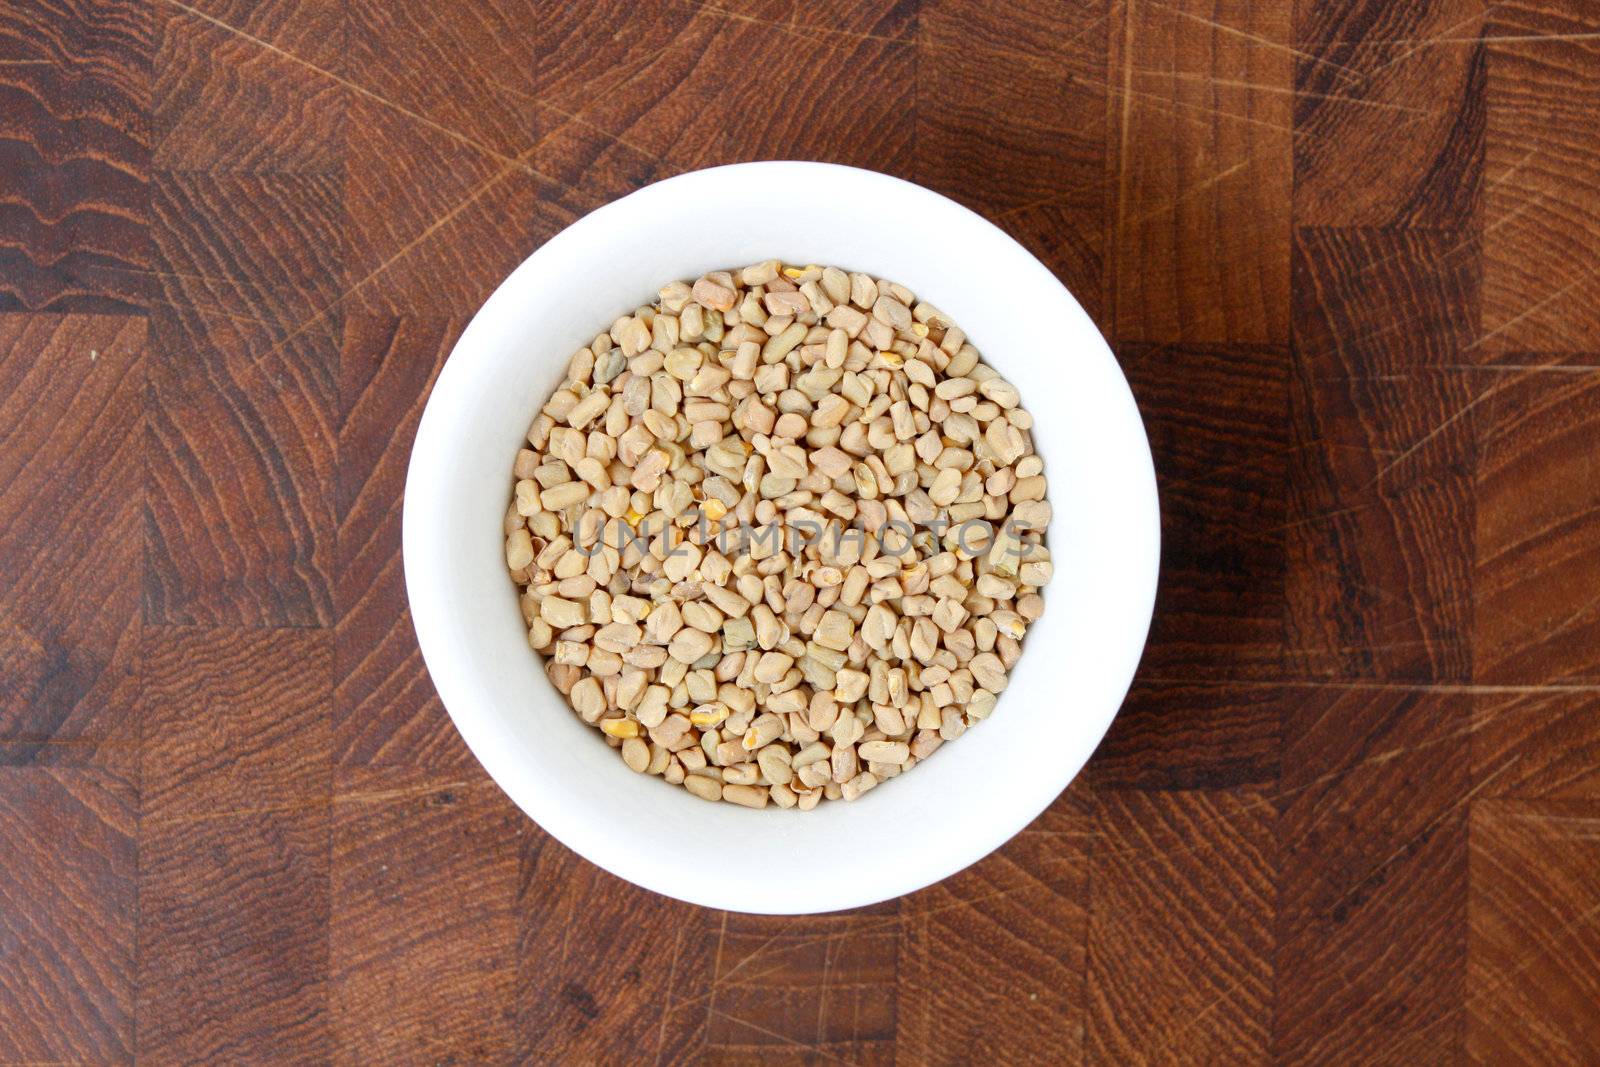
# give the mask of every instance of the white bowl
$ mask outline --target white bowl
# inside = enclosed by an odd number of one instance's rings
[[[1150,622],[1158,569],[1158,510],[1153,468],[1141,420],[1117,363],[1080,305],[1041,263],[1001,230],[945,197],[883,174],[815,162],[763,162],[717,167],[664,180],[591,213],[549,241],[508,277],[469,324],[437,380],[415,440],[404,497],[404,564],[413,620],[433,682],[467,744],[504,791],[546,831],[587,859],[626,880],[684,901],[743,912],[811,913],[871,904],[924,887],[977,861],[1025,827],[1072,781],[1103,736],[1129,688]],[[1022,657],[993,715],[904,776],[886,782],[854,803],[826,802],[810,813],[706,803],[656,778],[636,775],[567,706],[530,650],[503,557],[502,517],[509,498],[511,464],[528,425],[561,376],[570,355],[621,314],[651,299],[664,282],[774,257],[793,263],[833,264],[898,281],[952,315],[992,366],[1015,384],[1036,420],[1035,445],[1045,462],[1054,517],[1047,535],[1055,566],[1044,615],[1029,631]]]

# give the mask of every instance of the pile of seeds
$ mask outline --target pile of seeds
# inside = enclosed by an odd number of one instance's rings
[[[1040,616],[1052,565],[1042,537],[1051,512],[1042,468],[1016,388],[996,374],[948,317],[901,285],[844,270],[768,262],[663,286],[657,303],[620,318],[571,359],[565,380],[536,417],[515,460],[513,498],[505,520],[507,564],[519,588],[530,646],[546,657],[548,677],[635,772],[658,775],[706,800],[810,809],[825,797],[851,799],[914,766],[990,714],[1019,655],[1026,626]]]

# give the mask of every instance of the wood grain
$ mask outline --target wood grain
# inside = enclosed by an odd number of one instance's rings
[[[1395,235],[1377,230],[1299,230],[1295,261],[1297,343],[1290,399],[1293,434],[1287,540],[1288,645],[1303,674],[1467,681],[1471,673],[1474,439],[1470,417],[1478,399],[1470,378],[1450,366],[1468,344],[1474,295],[1472,260],[1455,254],[1461,239],[1431,232]]]
[[[1597,695],[1583,691],[1545,691],[1535,688],[1521,691],[1487,692],[1474,696],[1471,755],[1474,779],[1487,783],[1482,793],[1486,797],[1516,797],[1530,799],[1562,799],[1600,796],[1600,715],[1596,715]]]
[[[348,90],[334,78],[308,76],[309,67],[336,71],[343,63],[341,6],[326,1],[261,4],[242,19],[224,3],[213,13],[189,4],[156,3],[160,29],[152,107],[155,130],[154,167],[169,171],[256,173],[337,172],[343,162]]]
[[[864,0],[459,0],[14,0],[0,6],[0,1063],[835,1064],[1600,1063],[1600,498],[1593,459],[1599,439],[1600,15],[1588,0]],[[760,158],[820,159],[884,170],[942,191],[1012,234],[1066,283],[1107,335],[1146,422],[1162,498],[1162,582],[1141,673],[1087,771],[1024,831],[969,870],[899,900],[840,914],[777,918],[710,911],[650,894],[580,860],[518,812],[465,749],[428,679],[406,609],[399,526],[409,447],[428,392],[468,318],[514,265],[576,218],[647,183],[700,166]],[[936,820],[872,833],[939,834]]]
[[[1087,772],[1096,789],[1199,790],[1275,784],[1279,777],[1283,722],[1298,696],[1275,685],[1253,685],[1248,682],[1189,682],[1137,680]]]
[[[1592,350],[1600,325],[1600,272],[1589,253],[1589,236],[1600,226],[1600,147],[1593,135],[1589,112],[1600,82],[1600,12],[1582,0],[1517,1],[1497,6],[1486,27],[1490,40],[1483,259],[1484,286],[1482,359],[1521,349],[1561,353]]]
[[[1487,801],[1474,809],[1472,821],[1472,882],[1469,966],[1467,974],[1468,1053],[1479,1062],[1582,1063],[1600,1047],[1600,1019],[1593,1007],[1600,999],[1600,941],[1596,935],[1600,899],[1593,873],[1600,856],[1600,806],[1593,801]]]
[[[705,1054],[714,998],[717,950],[727,917],[651,894],[586,863],[537,830],[527,826],[515,899],[517,991],[513,1001],[518,1039],[512,1062],[602,1063],[651,1061],[659,1063],[691,1062]]]
[[[1012,232],[1062,278],[1094,317],[1103,316],[1105,240],[1102,218],[1106,180],[1105,58],[1111,26],[1107,0],[1076,0],[1071,4],[1021,3],[998,6],[967,0],[944,0],[924,5],[920,13],[916,75],[915,180],[984,212]],[[1061,32],[1064,17],[1072,32]]]
[[[132,312],[148,303],[151,257],[147,211],[150,147],[150,7],[141,0],[17,0],[0,9],[0,311]]]
[[[456,137],[503,156],[516,156],[526,149],[540,110],[533,89],[540,68],[527,30],[545,20],[539,4],[528,2],[480,6],[468,18],[446,6],[419,0],[361,0],[347,5],[345,46],[336,69],[361,89],[361,97],[433,129],[451,131]],[[413,44],[397,51],[393,42],[403,39]]]
[[[346,320],[340,367],[336,493],[337,553],[335,648],[335,753],[340,766],[366,767],[395,764],[414,767],[476,766],[448,718],[429,680],[412,630],[400,557],[400,523],[406,459],[429,387],[460,330],[445,320],[378,319],[353,315]]]
[[[155,339],[147,449],[147,523],[149,530],[146,613],[152,621],[201,625],[323,626],[332,618],[328,574],[334,540],[330,503],[332,426],[339,335],[338,322],[323,312],[337,300],[342,260],[338,226],[340,182],[327,175],[228,175],[220,177],[170,174],[158,180],[153,209],[161,221],[159,246],[168,305],[151,315]]]
[[[1281,1062],[1310,1063],[1456,1061],[1461,1054],[1467,879],[1467,817],[1480,785],[1471,781],[1468,755],[1471,707],[1466,695],[1332,685],[1300,691],[1283,723],[1282,777],[1276,798],[1282,863],[1278,881],[1276,945],[1277,1021],[1273,1052]]]
[[[898,950],[901,940],[898,904],[860,911],[799,919],[732,915],[716,933],[711,988],[707,1003],[702,1062],[732,1065],[758,1060],[782,1063],[840,1062],[866,1065],[893,1064],[896,1052]]]
[[[1399,4],[1377,1],[1335,4],[1301,1],[1296,8],[1294,210],[1298,226],[1463,228],[1474,218],[1484,160],[1485,100],[1489,48],[1482,40],[1486,9],[1499,6],[1479,0],[1435,0],[1427,3]]]
[[[1110,102],[1119,118],[1107,135],[1118,186],[1114,195],[1112,285],[1116,338],[1121,341],[1284,344],[1289,340],[1289,267],[1293,140],[1291,6],[1242,2],[1123,0],[1121,26],[1113,26]]]
[[[1273,919],[1278,851],[1274,830],[1277,814],[1269,798],[1254,789],[1154,792],[1107,790],[1098,794],[1097,829],[1090,880],[1092,897],[1088,948],[1089,1020],[1086,1042],[1087,1059],[1096,1063],[1169,1061],[1255,1063],[1267,1061],[1273,1029]]]
[[[578,216],[553,198],[559,187],[536,174],[527,158],[494,155],[368,97],[358,97],[350,104],[349,153],[344,190],[344,224],[349,266],[348,284],[333,296],[335,310],[385,315],[469,316],[527,253],[528,247],[545,241]],[[395,167],[389,157],[397,152],[408,160],[406,168]]]
[[[1085,975],[1089,932],[1091,863],[1096,839],[1094,803],[1090,790],[1080,781],[1060,796],[1033,824],[983,863],[906,899],[901,905],[900,981],[895,1002],[899,1059],[919,1063],[1025,1062],[1055,1064],[1085,1062],[1088,988]]]
[[[332,1052],[329,1025],[329,810],[324,802],[314,807],[243,810],[187,820],[145,820],[140,830],[137,1033],[139,1059],[157,1063],[241,1061],[325,1062]]]
[[[124,753],[95,767],[0,767],[0,838],[6,842],[6,859],[0,866],[0,1028],[0,1057],[7,1062],[132,1062],[135,1025],[134,994],[135,927],[140,853],[137,768]]]
[[[1600,524],[1600,485],[1593,476],[1594,443],[1600,430],[1600,371],[1553,373],[1513,371],[1494,375],[1485,389],[1495,391],[1481,406],[1477,490],[1478,513],[1476,582],[1481,584],[1480,618],[1474,634],[1475,676],[1482,682],[1600,681],[1600,607],[1593,593],[1600,587]]]
[[[144,320],[125,316],[0,316],[0,552],[0,763],[75,760],[101,742],[136,742],[139,723],[124,712],[136,692],[142,601],[143,500],[138,474],[142,462],[141,431],[147,339]],[[85,567],[72,516],[93,513],[98,533],[95,565]]]
[[[511,998],[516,988],[516,892],[525,821],[510,802],[479,772],[466,781],[434,778],[410,769],[361,769],[339,775],[332,807],[329,939],[329,1007],[335,1063],[401,1062],[420,1055],[436,1061],[503,1061],[514,1046]]]
[[[1162,585],[1144,664],[1149,675],[1168,678],[1277,676],[1284,648],[1288,472],[1292,453],[1289,402],[1290,354],[1282,348],[1235,346],[1122,345],[1118,354],[1140,403],[1156,460],[1158,485],[1162,495]],[[1208,398],[1203,406],[1185,403],[1196,395]]]
[[[139,871],[138,1048],[140,1058],[162,1063],[272,1058],[290,1062],[327,1059],[329,1051],[330,766],[329,749],[330,640],[322,631],[261,631],[151,627],[146,630]]]
[[[329,793],[331,642],[327,633],[315,630],[235,630],[147,626],[142,657],[141,718],[144,731],[141,810],[150,818],[221,817],[231,809],[272,808],[326,800]]]
[[[917,54],[904,30],[897,36],[822,31],[705,4],[693,7],[694,17],[668,39],[658,55],[635,75],[625,90],[605,95],[583,113],[600,129],[681,170],[746,159],[809,157],[825,150],[829,160],[906,174],[913,162]],[[900,5],[873,0],[869,10],[886,10]],[[771,100],[791,101],[788,107],[771,107]]]

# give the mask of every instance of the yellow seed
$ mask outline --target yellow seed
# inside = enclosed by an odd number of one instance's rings
[[[644,516],[640,513],[630,508],[624,517],[628,524],[632,527],[636,527]]]
[[[1014,639],[1020,639],[1024,636],[1026,629],[1025,624],[1019,619],[1006,619],[999,627],[1001,632]]]
[[[926,338],[930,330],[925,323],[917,322],[911,326],[911,331],[919,337]]]
[[[903,356],[899,353],[892,350],[887,350],[876,353],[884,364],[892,368],[897,368],[903,366],[904,360]]]
[[[610,736],[623,739],[637,737],[640,733],[640,725],[636,720],[625,719],[611,719],[603,721],[599,724],[602,731]]]
[[[716,726],[727,719],[729,712],[725,706],[718,704],[712,705],[702,705],[690,714],[691,723],[698,726]]]
[[[792,280],[801,277],[805,272],[804,268],[790,267],[785,267],[782,272],[786,277]]]
[[[727,506],[717,498],[706,499],[702,510],[707,519],[714,522],[719,521],[727,514]]]

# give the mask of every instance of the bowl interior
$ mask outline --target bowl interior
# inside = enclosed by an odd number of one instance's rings
[[[969,865],[1024,827],[1070,782],[1098,743],[1126,693],[1146,635],[1155,591],[1158,527],[1154,478],[1143,428],[1122,375],[1094,325],[1055,278],[1007,235],[950,200],[888,176],[825,164],[761,162],[696,172],[658,183],[589,215],[547,243],[506,280],[470,324],[439,377],[416,438],[406,490],[403,551],[413,619],[430,673],[466,742],[500,785],[542,827],[591,861],[648,888],[695,903],[752,912],[813,912],[867,904],[919,888]],[[560,378],[570,354],[669,280],[769,258],[840,265],[901,282],[953,316],[990,364],[1015,384],[1036,420],[1035,445],[1045,462],[1054,514],[1048,537],[1056,567],[1043,618],[1030,629],[1021,659],[992,717],[903,777],[887,782],[854,803],[825,803],[809,813],[708,804],[656,779],[632,774],[550,685],[529,647],[503,559],[501,517],[509,499],[509,467],[529,423]]]

